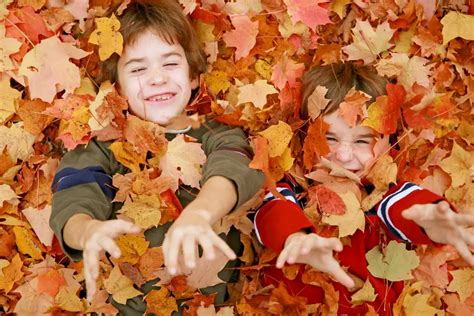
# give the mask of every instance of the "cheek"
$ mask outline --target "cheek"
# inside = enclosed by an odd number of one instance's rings
[[[373,151],[371,147],[365,147],[363,148],[359,148],[355,149],[354,153],[357,157],[360,162],[364,165],[365,164],[369,161],[373,159],[374,157]]]

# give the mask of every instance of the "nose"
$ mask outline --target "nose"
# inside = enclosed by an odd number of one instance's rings
[[[338,161],[343,162],[348,162],[352,160],[353,159],[353,155],[352,146],[349,144],[344,143],[340,143],[336,150],[336,157]]]
[[[167,82],[167,76],[166,72],[161,69],[153,69],[150,73],[148,80],[148,83],[151,85],[159,85],[163,84]]]

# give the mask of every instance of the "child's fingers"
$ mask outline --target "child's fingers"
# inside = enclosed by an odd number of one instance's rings
[[[133,224],[133,223],[118,219],[119,220],[114,220],[107,223],[107,224],[104,228],[105,232],[112,238],[115,238],[120,235],[127,233],[134,234],[134,233],[138,233],[142,230],[141,229],[140,227]]]
[[[282,269],[285,264],[287,261],[289,253],[292,247],[292,243],[288,244],[290,245],[285,246],[285,247],[280,253],[280,254],[277,259],[276,263],[276,267]]]
[[[328,248],[334,251],[338,252],[342,251],[343,247],[341,241],[337,238],[328,238],[327,240],[327,244]]]
[[[466,214],[455,214],[454,219],[456,224],[458,224],[468,226],[474,226],[474,215]]]
[[[225,256],[231,260],[233,260],[237,258],[236,254],[235,253],[227,244],[227,243],[216,234],[213,232],[207,235],[209,236],[209,237],[214,246],[222,252]]]
[[[115,258],[119,258],[121,255],[121,251],[120,249],[112,238],[103,238],[99,240],[98,241],[98,242],[102,249],[103,249],[110,254]]]
[[[437,204],[438,208],[437,206],[438,211],[442,212],[444,213],[449,211],[450,207],[449,203],[445,201],[442,201]]]
[[[96,291],[96,280],[98,276],[98,271],[99,259],[97,251],[90,251],[88,252],[84,252],[84,276],[86,284],[87,299],[90,303]]]
[[[181,231],[177,230],[179,231],[172,231],[171,236],[167,236],[168,239],[169,237],[169,243],[167,248],[168,248],[166,253],[164,253],[164,258],[168,259],[164,261],[167,262],[167,267],[170,274],[174,275],[176,272],[177,263],[178,259],[178,254],[181,248],[180,246],[183,235]]]
[[[303,239],[301,246],[301,254],[304,255],[308,254],[311,250],[315,248],[319,248],[320,243],[319,239],[313,237],[318,237],[316,236],[312,236],[308,235],[307,237]]]
[[[290,249],[287,262],[291,264],[295,263],[298,258],[301,254],[301,249],[303,242],[304,241],[300,238],[296,238],[291,242],[292,246]]]
[[[470,250],[464,242],[458,241],[458,242],[454,244],[454,246],[458,252],[461,257],[471,266],[474,266],[474,257]]]
[[[201,246],[203,250],[203,252],[207,259],[212,260],[216,257],[215,256],[214,246],[210,238],[205,234],[199,234],[197,237],[198,241]]]
[[[193,269],[196,265],[196,240],[193,234],[189,234],[184,236],[182,242],[183,256],[186,267]]]
[[[331,265],[333,265],[332,269],[329,270],[328,273],[334,280],[340,283],[346,287],[347,288],[351,288],[355,285],[354,281],[350,277],[340,266],[335,260]]]

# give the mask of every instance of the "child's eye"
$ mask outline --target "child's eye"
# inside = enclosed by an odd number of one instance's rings
[[[147,68],[142,67],[140,68],[136,68],[131,70],[131,73],[138,73],[145,70]]]
[[[359,144],[369,144],[371,143],[367,140],[366,140],[360,139],[362,140],[358,140],[354,143]]]
[[[330,142],[336,142],[337,140],[335,137],[331,136],[326,136],[326,140]]]
[[[178,66],[178,63],[176,62],[171,62],[167,63],[163,66],[167,67],[171,67]]]

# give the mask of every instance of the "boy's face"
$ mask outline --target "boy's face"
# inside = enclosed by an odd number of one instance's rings
[[[143,119],[163,125],[167,125],[172,119],[182,113],[190,99],[192,90],[198,86],[197,79],[191,79],[189,66],[182,46],[178,44],[169,44],[156,34],[151,31],[147,31],[137,37],[135,42],[126,46],[117,66],[120,89],[121,94],[128,98],[129,105],[131,112]]]
[[[348,170],[360,175],[364,170],[365,165],[374,158],[373,148],[375,141],[376,132],[371,128],[358,124],[353,128],[349,126],[339,114],[338,111],[336,111],[323,117],[324,121],[329,125],[329,128],[326,137],[330,150],[329,154],[325,157],[330,161],[334,162]]]

